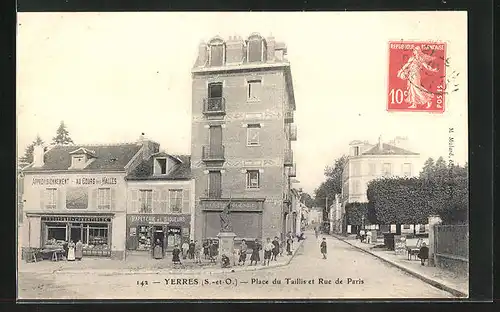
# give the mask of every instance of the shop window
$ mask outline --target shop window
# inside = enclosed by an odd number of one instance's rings
[[[246,178],[247,182],[246,187],[249,189],[256,189],[260,187],[260,174],[259,170],[247,170],[246,174]]]
[[[50,244],[53,245],[62,243],[66,241],[66,231],[67,233],[66,225],[48,225],[46,228],[47,233],[46,236],[46,241],[43,243],[46,245]]]
[[[150,250],[151,246],[151,230],[150,226],[138,226],[137,237],[138,241],[137,250]]]
[[[261,99],[262,81],[258,79],[253,79],[255,80],[248,80],[247,83],[247,100],[250,101],[258,101]]]
[[[170,212],[175,213],[181,213],[182,211],[182,190],[169,190],[170,206]]]
[[[250,146],[254,146],[259,145],[260,139],[259,141],[260,131],[261,127],[260,124],[248,124],[247,127],[247,145]]]
[[[45,208],[48,209],[56,209],[57,203],[57,189],[53,188],[49,188],[47,189],[46,190],[46,201]]]
[[[104,225],[97,225],[90,224],[92,225],[86,225],[83,231],[87,230],[88,235],[86,235],[86,240],[82,243],[90,245],[88,247],[92,246],[96,247],[98,246],[103,247],[107,247],[108,245],[108,226],[104,224]]]
[[[110,210],[111,208],[111,189],[109,188],[99,188],[98,191],[98,209],[101,210]]]
[[[140,202],[139,213],[152,213],[152,190],[140,190],[140,199],[139,197]]]

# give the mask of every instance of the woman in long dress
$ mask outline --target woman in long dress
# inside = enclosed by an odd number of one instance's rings
[[[83,244],[80,239],[78,241],[75,246],[75,256],[76,260],[81,260],[83,256]]]
[[[427,109],[431,106],[434,95],[431,91],[425,89],[421,84],[421,70],[424,68],[432,72],[437,72],[439,69],[433,68],[427,63],[435,59],[435,57],[425,54],[421,50],[418,46],[413,49],[413,55],[409,58],[407,62],[398,72],[397,77],[407,81],[407,96],[404,101],[410,104],[409,108],[414,108],[418,105],[427,105]]]
[[[73,241],[70,241],[69,245],[68,243],[68,253],[67,260],[70,261],[75,261],[75,243]]]
[[[163,257],[163,249],[161,245],[161,242],[158,238],[155,243],[154,249],[153,251],[153,255],[154,259],[162,259]]]
[[[178,245],[175,245],[175,246],[172,252],[172,260],[174,264],[181,264],[180,258],[181,250],[180,250]]]
[[[259,253],[262,247],[258,240],[257,238],[255,241],[250,260],[250,267],[255,260],[255,264],[256,266],[259,261],[260,263],[260,253]]]

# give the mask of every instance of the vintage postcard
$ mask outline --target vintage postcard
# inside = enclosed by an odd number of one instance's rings
[[[18,300],[71,299],[207,299],[422,299],[467,298],[469,276],[467,54],[467,13],[458,11],[435,12],[258,12],[131,12],[19,13],[17,26]]]

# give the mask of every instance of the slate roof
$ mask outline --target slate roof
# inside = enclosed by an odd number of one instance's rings
[[[362,155],[418,155],[420,154],[416,153],[394,146],[389,144],[383,143],[381,149],[377,143],[375,146],[368,150],[362,153]]]
[[[133,170],[126,176],[126,180],[186,180],[191,179],[191,170],[190,155],[170,155],[162,152],[151,156],[149,159],[142,162]],[[181,161],[169,174],[165,175],[153,175],[153,166],[154,156],[169,156],[177,159]]]
[[[142,146],[136,143],[120,143],[122,144],[96,145],[82,145],[60,146],[57,145],[45,152],[44,165],[40,167],[33,168],[32,164],[25,168],[24,171],[66,170],[71,166],[71,161],[72,157],[70,153],[80,148],[82,148],[93,151],[95,155],[93,162],[83,169],[79,169],[77,170],[90,171],[94,171],[99,170],[104,171],[108,170],[113,171],[118,170],[125,170],[125,167],[134,156],[138,153]]]

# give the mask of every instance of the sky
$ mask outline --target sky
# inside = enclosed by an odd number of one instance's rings
[[[92,144],[136,141],[141,133],[158,142],[165,151],[175,154],[189,154],[191,130],[191,70],[196,60],[199,43],[218,35],[225,38],[236,35],[246,37],[255,31],[266,37],[272,35],[279,41],[286,43],[292,72],[296,104],[295,122],[298,129],[298,140],[292,143],[297,169],[297,178],[305,191],[312,193],[325,178],[323,173],[326,165],[333,165],[336,158],[348,153],[349,143],[353,140],[376,142],[380,135],[385,142],[396,136],[408,136],[412,151],[421,153],[423,159],[442,156],[447,160],[449,156],[449,128],[454,128],[453,162],[464,165],[468,158],[467,111],[467,12],[443,12],[251,12],[197,12],[25,13],[18,14],[17,41],[17,153],[22,154],[25,148],[39,134],[44,141],[50,142],[61,120],[65,122],[74,142],[78,144]],[[446,110],[443,114],[387,112],[388,41],[403,40],[412,41],[446,41],[449,60],[448,72],[461,73],[454,81],[460,89],[446,95]]]

